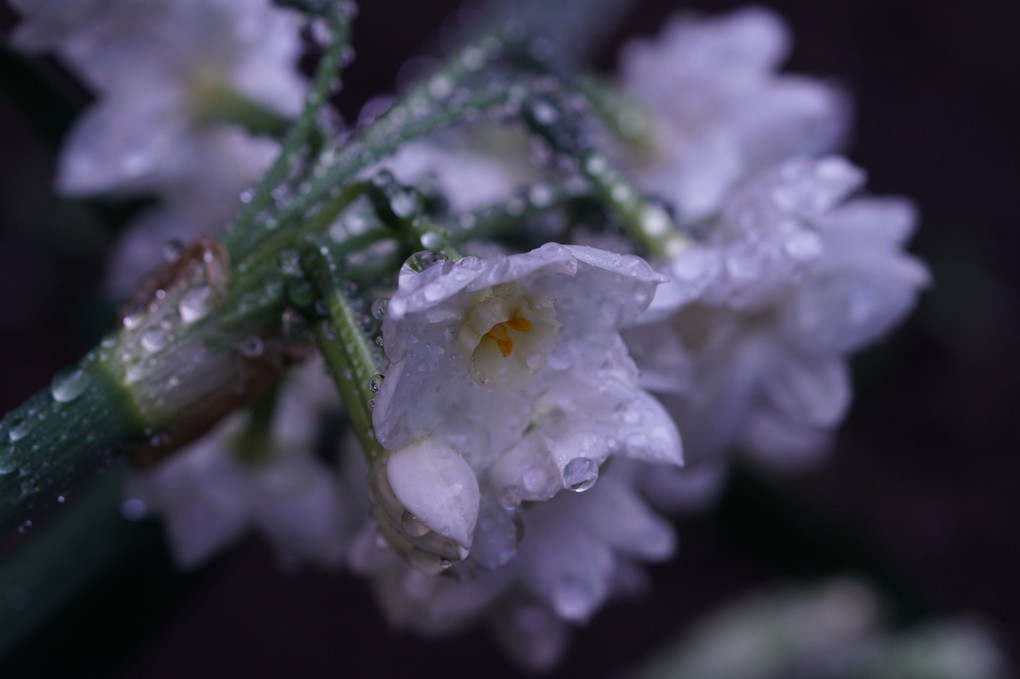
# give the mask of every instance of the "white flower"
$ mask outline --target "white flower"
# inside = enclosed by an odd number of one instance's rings
[[[526,501],[547,500],[563,489],[586,490],[597,480],[599,466],[613,453],[650,461],[681,463],[679,434],[664,409],[637,385],[637,372],[616,329],[647,307],[659,278],[642,259],[582,247],[549,244],[526,254],[445,261],[416,274],[407,268],[401,273],[398,290],[390,301],[383,327],[386,353],[391,360],[372,415],[379,442],[391,450],[407,449],[430,437],[428,450],[455,450],[476,474],[481,491],[479,520]],[[492,526],[510,549],[482,549],[477,558],[495,568],[513,555],[512,525]],[[389,486],[407,484],[390,469]]]
[[[628,43],[620,56],[624,88],[650,109],[657,124],[658,150],[647,166],[636,168],[642,187],[674,203],[683,222],[697,221],[714,213],[729,190],[749,174],[795,155],[813,155],[832,150],[843,132],[848,116],[845,102],[836,90],[814,79],[775,73],[789,51],[790,36],[781,19],[769,10],[755,7],[742,9],[725,16],[705,19],[680,15],[671,20],[655,41],[642,40]]]
[[[19,4],[26,20],[18,30],[18,42],[33,50],[54,50],[97,91],[98,100],[74,127],[62,152],[58,184],[62,192],[74,195],[160,193],[178,201],[178,210],[191,209],[192,215],[216,225],[231,214],[241,189],[258,179],[274,156],[278,145],[272,140],[255,138],[239,128],[207,119],[210,110],[237,96],[288,116],[298,113],[306,85],[294,67],[300,48],[297,15],[261,1],[205,0],[162,0],[140,3],[123,0],[81,0],[71,3],[46,1]]]
[[[350,558],[353,570],[370,577],[385,615],[395,627],[411,629],[423,635],[437,636],[451,633],[483,619],[513,659],[533,669],[549,669],[559,660],[568,642],[570,623],[585,623],[613,594],[632,593],[644,585],[640,562],[658,562],[669,558],[675,550],[675,539],[670,525],[650,511],[633,489],[633,477],[652,465],[626,460],[614,460],[592,490],[580,495],[562,493],[547,502],[537,503],[519,511],[516,528],[525,535],[518,553],[501,567],[493,570],[481,569],[465,578],[429,575],[403,561],[379,539],[374,525],[368,525],[352,545]]]
[[[312,361],[279,396],[268,459],[241,460],[236,440],[248,421],[244,414],[234,415],[198,443],[180,451],[151,470],[134,473],[129,482],[123,511],[132,518],[144,515],[160,516],[165,524],[172,554],[180,568],[196,567],[253,528],[263,535],[286,562],[309,562],[324,566],[337,566],[343,561],[346,544],[343,521],[344,507],[335,473],[313,455],[316,421],[325,394],[336,397],[315,384],[326,381],[319,361]]]
[[[793,159],[756,177],[728,198],[719,218],[708,225],[708,237],[663,267],[673,277],[642,320],[649,324],[633,330],[626,338],[652,389],[656,390],[679,422],[691,460],[706,460],[738,441],[758,454],[782,463],[795,463],[823,448],[831,429],[841,421],[852,396],[845,356],[885,334],[908,313],[929,277],[924,266],[901,250],[916,221],[912,205],[901,198],[846,198],[864,183],[864,173],[838,157],[817,160]]]
[[[452,148],[449,139],[442,146],[434,142],[422,141],[406,144],[393,156],[383,161],[382,165],[390,169],[398,180],[404,183],[413,184],[430,177],[436,180],[453,213],[463,212],[508,199],[512,194],[516,185],[498,160],[476,152],[472,152],[455,143]]]

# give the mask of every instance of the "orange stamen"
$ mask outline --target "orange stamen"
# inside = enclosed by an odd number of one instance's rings
[[[509,356],[513,350],[513,341],[509,335],[508,328],[520,332],[528,332],[532,327],[532,323],[517,312],[514,312],[513,316],[505,322],[495,324],[483,337],[488,337],[494,340],[497,344],[503,357]]]
[[[519,315],[519,312],[515,312],[514,315],[505,323],[512,329],[521,332],[526,332],[530,330],[532,326],[532,322]]]

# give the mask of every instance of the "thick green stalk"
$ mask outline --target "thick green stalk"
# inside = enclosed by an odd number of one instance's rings
[[[0,423],[0,534],[18,525],[50,502],[66,487],[109,461],[126,446],[146,438],[146,424],[131,404],[127,390],[110,372],[102,350],[89,354],[74,367],[59,374],[48,387],[5,416]]]
[[[116,462],[112,468],[94,480],[92,484],[70,499],[65,510],[54,516],[41,533],[31,536],[26,544],[0,566],[0,658],[4,657],[103,574],[142,545],[146,545],[158,535],[151,522],[130,522],[121,516],[119,509],[124,479],[124,465]]]

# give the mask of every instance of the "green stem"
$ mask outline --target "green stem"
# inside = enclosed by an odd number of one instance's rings
[[[370,464],[387,452],[376,439],[369,404],[375,399],[370,384],[379,369],[370,344],[360,326],[357,314],[343,291],[344,280],[339,265],[327,247],[322,246],[310,250],[306,259],[307,273],[317,287],[326,308],[327,319],[313,319],[313,330],[316,343],[328,366],[343,400],[348,415]]]
[[[6,415],[0,425],[0,534],[20,524],[52,502],[61,491],[77,480],[106,463],[127,445],[139,442],[148,434],[145,423],[132,406],[126,389],[111,374],[100,352],[92,352],[71,369],[58,375],[51,385]]]
[[[406,142],[429,134],[460,121],[466,113],[482,112],[506,100],[509,94],[504,86],[485,89],[449,106],[432,109],[425,115],[412,114],[408,103],[396,105],[367,128],[361,138],[348,144],[331,163],[321,164],[321,175],[312,181],[283,208],[269,218],[270,222],[262,224],[263,234],[252,237],[256,242],[281,225],[302,221],[313,207],[346,187],[347,183],[359,172],[395,151]]]
[[[57,513],[38,535],[32,535],[20,550],[5,561],[0,569],[0,657],[6,656],[103,574],[157,535],[151,522],[136,523],[125,520],[119,513],[125,466],[118,463],[69,500],[68,506]]]
[[[270,459],[272,451],[272,442],[271,433],[280,390],[278,384],[274,386],[258,397],[252,406],[248,415],[248,425],[236,440],[233,448],[236,458],[249,465],[256,466]]]
[[[286,179],[303,147],[316,130],[316,118],[328,101],[329,94],[337,79],[349,43],[350,31],[350,17],[340,6],[334,6],[328,18],[333,33],[332,40],[320,61],[303,112],[282,141],[280,154],[263,179],[256,192],[228,228],[225,244],[232,259],[239,259],[253,249],[263,234],[252,228],[260,212],[268,208],[272,200],[273,191]]]
[[[577,91],[585,97],[591,109],[607,129],[618,139],[639,154],[648,154],[654,151],[655,139],[651,114],[636,101],[632,99],[616,88],[592,74],[585,74],[575,77],[572,82]]]
[[[628,234],[650,253],[660,257],[671,258],[690,246],[691,241],[676,225],[663,207],[647,199],[619,168],[615,167],[607,155],[590,144],[583,133],[584,121],[561,102],[565,92],[555,92],[549,95],[537,97],[530,102],[525,113],[525,120],[531,129],[543,138],[557,151],[578,161],[583,175],[587,178],[595,192],[619,218]]]

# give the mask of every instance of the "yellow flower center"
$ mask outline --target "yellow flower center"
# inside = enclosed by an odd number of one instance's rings
[[[512,353],[514,344],[509,331],[524,332],[530,331],[532,327],[532,322],[521,316],[519,310],[514,312],[514,315],[506,321],[494,325],[483,337],[487,337],[495,341],[503,357],[507,357]]]
[[[523,291],[509,283],[487,291],[478,297],[465,314],[465,320],[458,334],[458,344],[467,362],[472,378],[480,385],[492,388],[507,388],[519,386],[528,381],[543,365],[556,344],[559,330],[551,300],[547,297]]]

